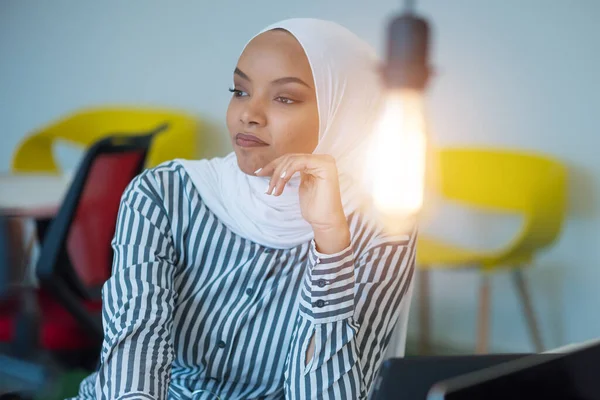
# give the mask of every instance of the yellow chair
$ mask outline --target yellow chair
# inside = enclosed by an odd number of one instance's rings
[[[428,271],[437,268],[477,267],[481,274],[478,326],[477,353],[484,353],[488,351],[489,332],[489,306],[490,300],[489,275],[500,268],[507,267],[512,269],[516,286],[520,296],[531,337],[538,352],[544,350],[521,268],[531,263],[538,251],[550,245],[558,237],[565,214],[567,175],[566,168],[559,162],[543,156],[511,151],[475,149],[441,149],[438,156],[440,178],[438,182],[440,195],[453,201],[482,210],[520,214],[524,220],[520,231],[508,245],[496,251],[478,251],[459,247],[422,235],[417,243],[417,262],[419,266],[420,295],[421,351],[427,352],[429,345],[429,312]]]
[[[156,136],[149,152],[146,166],[151,167],[175,158],[193,158],[197,157],[198,143],[199,123],[194,117],[178,111],[148,108],[122,107],[101,107],[82,110],[68,116],[44,128],[25,138],[18,147],[12,161],[12,170],[18,172],[58,172],[58,168],[52,152],[52,147],[55,142],[60,140],[70,142],[86,148],[101,138],[114,134],[143,134],[154,129],[166,121],[169,125],[167,130]]]

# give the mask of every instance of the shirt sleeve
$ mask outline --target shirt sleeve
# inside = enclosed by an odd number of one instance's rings
[[[326,255],[318,252],[313,241],[309,256],[309,264],[304,279],[296,327],[286,365],[285,380],[286,399],[362,399],[366,397],[374,377],[379,367],[397,321],[406,319],[400,318],[400,310],[407,310],[403,303],[410,302],[410,290],[414,268],[414,244],[416,232],[404,236],[391,238],[383,236],[375,237],[365,246],[353,241],[353,245],[336,254]],[[314,336],[314,347],[313,357],[307,363],[306,354],[310,341]],[[356,251],[363,247],[364,251]]]
[[[132,181],[122,197],[115,235],[112,244],[114,252],[113,274],[103,287],[103,313],[104,339],[101,355],[101,364],[95,380],[96,399],[166,399],[171,368],[174,355],[171,333],[173,324],[173,313],[176,296],[174,282],[177,260],[169,223],[160,193],[160,187],[154,175],[147,171]]]

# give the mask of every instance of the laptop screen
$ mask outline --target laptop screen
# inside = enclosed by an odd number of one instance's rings
[[[600,399],[600,343],[570,353],[553,355],[549,359],[541,360],[535,357],[528,357],[448,380],[437,384],[430,392],[428,400],[504,399],[535,399],[552,398],[586,400]]]
[[[531,354],[496,354],[494,355],[466,355],[444,356],[423,356],[389,359],[383,362],[369,398],[371,400],[402,399],[425,399],[430,388],[437,382],[471,372],[524,357]]]

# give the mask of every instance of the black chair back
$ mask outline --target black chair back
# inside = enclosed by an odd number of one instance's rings
[[[44,237],[37,267],[37,272],[42,288],[47,289],[60,301],[65,308],[96,335],[102,336],[101,322],[98,317],[89,315],[82,304],[83,300],[100,299],[102,285],[110,277],[113,257],[111,242],[114,235],[118,211],[122,194],[131,180],[143,170],[150,145],[154,136],[166,129],[168,125],[164,124],[148,134],[131,136],[121,135],[110,136],[99,141],[87,151],[61,206],[56,217],[52,221]]]

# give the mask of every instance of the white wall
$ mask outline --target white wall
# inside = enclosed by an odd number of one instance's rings
[[[435,24],[434,59],[438,73],[431,87],[429,107],[432,130],[441,144],[481,144],[541,151],[563,160],[571,168],[571,212],[559,244],[540,258],[539,265],[527,271],[547,344],[553,346],[600,336],[600,234],[599,198],[600,170],[597,153],[600,146],[600,54],[598,50],[600,3],[594,0],[553,1],[547,0],[452,0],[420,0],[418,9]],[[11,154],[20,139],[32,130],[65,113],[83,106],[110,103],[140,103],[179,107],[201,115],[222,129],[232,69],[245,40],[264,25],[286,17],[309,16],[337,20],[382,50],[384,21],[401,6],[398,0],[358,0],[252,1],[134,1],[76,2],[63,0],[28,2],[5,0],[0,3],[0,172],[9,170]],[[435,341],[469,348],[474,342],[476,277],[472,272],[437,273],[434,279]],[[514,293],[506,275],[494,278],[492,346],[499,350],[529,350],[529,344]],[[66,166],[74,166],[76,154],[68,151],[61,156]],[[208,153],[223,152],[227,145],[222,145]]]

